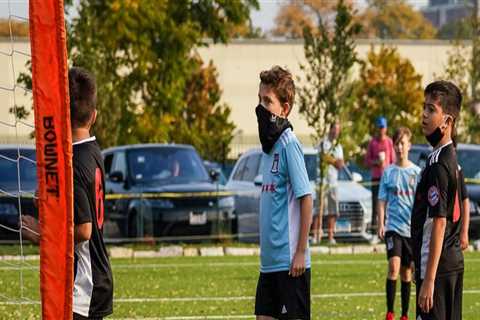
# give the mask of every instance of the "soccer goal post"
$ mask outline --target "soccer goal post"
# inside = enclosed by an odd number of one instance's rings
[[[29,5],[30,38],[31,44],[32,88],[34,107],[35,130],[38,188],[38,204],[41,229],[40,256],[40,284],[42,308],[42,319],[72,319],[73,255],[73,200],[72,145],[68,88],[68,71],[63,0],[30,0]]]

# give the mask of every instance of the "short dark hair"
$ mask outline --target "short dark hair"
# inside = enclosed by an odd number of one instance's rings
[[[262,83],[271,87],[281,103],[288,103],[290,106],[290,111],[293,106],[295,95],[295,86],[294,81],[292,75],[288,70],[284,69],[279,66],[275,66],[268,70],[262,71],[260,75],[261,84]]]
[[[70,114],[72,128],[76,128],[86,126],[94,113],[96,108],[96,82],[94,76],[85,69],[77,67],[72,67],[69,71],[68,77],[69,77]]]
[[[401,139],[405,136],[407,137],[410,142],[410,140],[412,136],[412,134],[410,130],[408,128],[404,127],[397,128],[393,136],[393,141],[395,145],[400,142]]]
[[[431,83],[425,88],[424,93],[425,96],[431,96],[434,100],[438,101],[444,113],[451,115],[455,120],[459,117],[461,108],[462,100],[462,94],[460,90],[456,85],[448,81],[440,80]]]

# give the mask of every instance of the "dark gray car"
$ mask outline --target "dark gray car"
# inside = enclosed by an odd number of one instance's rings
[[[459,164],[462,168],[466,182],[467,191],[470,202],[470,227],[469,232],[472,239],[476,239],[480,238],[480,146],[472,144],[458,144],[457,149],[457,159]],[[410,160],[423,168],[425,164],[425,161],[432,149],[429,145],[413,145],[410,154]]]
[[[187,145],[159,144],[144,144],[111,148],[103,151],[106,175],[106,218],[115,223],[114,227],[118,228],[117,233],[122,237],[169,237],[173,236],[179,239],[189,239],[193,236],[209,235],[214,236],[230,233],[234,207],[234,198],[223,186],[216,182],[206,169],[200,157],[192,146]]]

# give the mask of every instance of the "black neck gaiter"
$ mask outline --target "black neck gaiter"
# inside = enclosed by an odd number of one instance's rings
[[[441,130],[440,127],[437,127],[431,134],[426,136],[427,141],[429,142],[431,146],[435,148],[439,143],[443,137],[444,135]]]
[[[255,110],[257,117],[258,126],[259,132],[259,136],[262,147],[263,152],[269,153],[280,136],[286,128],[293,128],[288,120],[275,115],[270,112],[259,103]]]

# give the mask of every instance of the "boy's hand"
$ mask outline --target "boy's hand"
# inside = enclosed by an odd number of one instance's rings
[[[422,285],[419,292],[418,300],[418,304],[421,310],[425,313],[429,313],[429,312],[433,307],[433,302],[434,284],[434,280],[427,280],[425,279],[422,283]]]
[[[27,215],[23,215],[21,216],[22,224],[22,236],[31,241],[35,243],[39,243],[40,239],[40,226],[38,220],[31,216]]]
[[[305,254],[306,253],[297,251],[294,256],[291,267],[290,268],[289,275],[293,276],[291,277],[296,277],[300,276],[304,273],[306,269],[305,264]]]
[[[460,236],[460,242],[461,248],[462,250],[466,250],[468,248],[469,244],[469,240],[468,233],[464,232],[462,232]]]
[[[384,240],[385,233],[384,229],[384,225],[382,224],[383,225],[379,225],[378,227],[377,234],[378,232],[378,237],[382,240]]]

